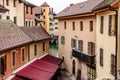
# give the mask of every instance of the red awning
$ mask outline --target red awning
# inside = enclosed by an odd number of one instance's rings
[[[47,62],[45,61],[39,60],[37,60],[35,61],[20,71],[15,74],[19,76],[20,76],[34,80],[50,80],[57,70],[58,68],[58,66]]]
[[[62,60],[58,58],[56,58],[50,55],[47,55],[43,57],[43,58],[35,60],[35,61],[30,64],[29,65],[18,72],[17,71],[16,76],[11,80],[26,80],[21,78],[26,78],[34,80],[49,80],[53,77],[59,66],[57,65],[60,64]]]
[[[49,55],[47,55],[44,57],[40,59],[54,64],[59,65],[61,63],[62,59],[54,57],[54,56],[47,54]]]

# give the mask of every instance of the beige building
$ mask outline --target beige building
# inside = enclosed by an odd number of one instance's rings
[[[1,19],[9,19],[13,21],[13,22],[19,26],[24,26],[24,2],[23,4],[21,0],[0,0],[0,5],[4,6],[5,8],[9,10],[9,11],[4,13],[0,13]]]
[[[48,33],[41,27],[21,27],[22,30],[33,39],[33,42],[29,44],[29,48],[28,46],[29,50],[28,49],[29,53],[28,51],[29,55],[28,53],[28,59],[29,61],[35,59],[33,58],[37,58],[47,53],[49,53],[49,39],[50,37]]]
[[[96,71],[95,64],[95,58],[96,52],[95,54],[96,40],[96,18],[95,14],[92,13],[92,9],[101,2],[103,1],[101,0],[87,0],[89,1],[82,2],[75,4],[71,4],[70,6],[66,8],[58,14],[56,18],[58,18],[59,22],[59,28],[58,32],[59,38],[59,56],[60,58],[64,57],[64,61],[66,69],[71,73],[76,76],[76,79],[78,80],[82,79],[87,80],[87,79],[94,80],[96,76],[95,71]],[[93,6],[90,6],[91,5]]]
[[[114,9],[112,8],[110,8],[110,4],[115,0],[104,0],[104,1],[94,8],[93,11],[95,11],[97,17],[96,24],[97,22],[96,29],[96,47],[97,45],[96,50],[96,72],[97,76],[96,79],[103,80],[103,79],[107,79],[114,80],[115,78],[115,72],[116,66],[115,68],[116,62],[115,64],[116,52],[116,29],[115,31],[116,25],[116,19],[115,21],[116,12],[112,10]]]

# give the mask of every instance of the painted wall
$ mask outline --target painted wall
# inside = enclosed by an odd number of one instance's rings
[[[95,16],[91,16],[89,17],[75,18],[71,19],[67,19],[59,20],[59,28],[58,32],[59,38],[59,56],[61,59],[63,55],[65,60],[65,65],[67,69],[71,74],[72,72],[72,61],[74,58],[72,56],[71,40],[73,38],[77,40],[77,49],[78,47],[78,40],[83,40],[83,53],[88,54],[88,42],[94,42],[95,44],[96,40],[96,25]],[[83,61],[82,64],[82,78],[86,79],[87,77],[87,67],[85,63]],[[94,24],[93,31],[94,32],[90,32],[89,22],[92,21],[93,21],[93,26]],[[61,36],[65,36],[65,44],[61,44]],[[80,21],[83,21],[83,31],[80,31]],[[72,22],[74,21],[75,23],[75,31],[73,31],[72,26]],[[76,58],[76,70],[78,67],[78,61]],[[64,28],[64,21],[66,21],[66,31]],[[77,38],[75,37],[76,35],[77,37]],[[77,70],[76,71],[77,73]]]
[[[50,20],[49,15],[50,10],[49,7],[45,6],[46,7],[42,7],[43,14],[42,14],[40,18],[44,21],[44,22],[42,22],[42,26],[49,34],[50,22],[49,18]],[[44,11],[45,9],[45,13]],[[44,17],[45,15],[45,19]],[[45,22],[45,25],[44,23]]]
[[[97,34],[96,39],[96,43],[97,47],[96,52],[96,60],[97,58],[96,63],[97,77],[97,79],[101,80],[105,78],[112,79],[114,78],[114,75],[113,77],[110,71],[111,71],[111,54],[115,55],[115,36],[109,36],[108,33],[108,24],[109,20],[108,22],[109,16],[109,15],[113,15],[115,14],[114,12],[106,11],[98,14],[97,15],[97,29],[96,36]],[[104,16],[104,29],[103,34],[100,34],[100,17],[103,16]],[[104,49],[103,50],[103,66],[104,67],[100,66],[100,48]]]
[[[49,53],[49,40],[45,40],[37,42],[35,42],[29,45],[29,46],[30,60],[31,60],[35,58],[37,58],[47,53]],[[34,45],[38,46],[37,47],[37,55],[35,57],[34,52]],[[45,43],[45,50],[43,52],[43,42]]]
[[[28,23],[27,25],[26,24],[26,22],[25,22],[25,26],[26,26],[28,25],[29,25],[29,22],[30,20],[30,25],[32,26],[35,26],[35,14],[33,6],[32,9],[32,15],[31,12],[31,7],[29,5],[28,8],[28,13],[26,13],[26,7],[28,6],[25,5],[24,4],[25,12],[25,20],[26,21],[28,21],[27,23]]]
[[[16,7],[13,6],[13,0],[9,0],[9,6],[6,5],[6,0],[4,0],[4,3],[5,8],[9,9],[9,11],[3,14],[3,13],[0,14],[2,17],[2,19],[6,19],[6,16],[10,16],[10,20],[14,21],[14,17],[17,17],[17,25],[20,26],[24,26],[24,4],[23,3],[19,3],[19,0],[16,0]],[[0,4],[3,5],[3,0],[1,2],[0,0]]]
[[[6,55],[7,59],[6,60],[7,64],[6,67],[7,65],[6,70],[5,74],[4,79],[8,77],[12,74],[12,70],[13,72],[14,70],[28,62],[28,45],[23,45],[25,46],[17,47],[16,48],[3,52],[0,53],[0,56],[5,55]],[[16,51],[16,55],[15,53],[16,57],[16,63],[14,67],[12,65],[12,51]],[[24,48],[25,50],[25,56],[24,54],[25,58],[24,62],[22,62],[21,57],[21,48]],[[1,75],[0,78],[1,80]]]

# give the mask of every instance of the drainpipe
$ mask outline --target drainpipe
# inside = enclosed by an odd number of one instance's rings
[[[113,8],[110,6],[109,8],[110,10],[115,12],[116,13],[115,18],[115,38],[116,36],[115,41],[116,41],[115,44],[116,44],[115,47],[115,56],[116,54],[115,59],[115,80],[117,80],[117,58],[118,46],[118,11]]]

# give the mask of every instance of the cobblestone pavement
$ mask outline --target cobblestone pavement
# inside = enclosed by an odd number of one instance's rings
[[[75,80],[74,76],[69,73],[70,72],[64,71],[60,71],[61,75],[62,76],[58,76],[57,80]]]

